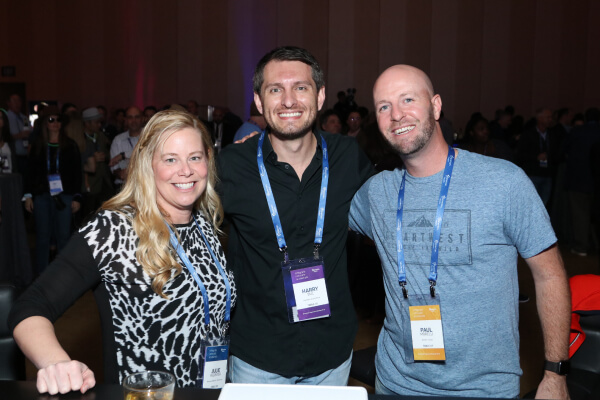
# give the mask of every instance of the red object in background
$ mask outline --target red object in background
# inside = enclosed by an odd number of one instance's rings
[[[572,357],[585,340],[585,334],[582,329],[579,322],[581,316],[576,312],[587,311],[598,311],[600,314],[600,276],[589,274],[587,275],[580,275],[574,276],[570,279],[572,311],[569,353],[569,357]]]

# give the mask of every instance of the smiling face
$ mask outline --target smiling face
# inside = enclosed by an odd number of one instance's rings
[[[299,61],[271,61],[264,67],[264,79],[260,94],[254,94],[256,104],[258,109],[264,116],[273,133],[279,138],[285,140],[291,140],[299,138],[310,132],[316,119],[317,113],[322,107],[325,97],[324,87],[318,90],[312,76],[310,66]]]
[[[185,128],[171,134],[165,141],[162,147],[158,147],[154,154],[152,164],[157,194],[157,204],[170,215],[170,222],[177,224],[181,224],[189,222],[194,205],[207,187],[208,163],[207,154],[203,145],[201,133],[194,128]]]
[[[60,130],[61,126],[61,124],[59,121],[58,115],[50,115],[46,120],[46,125],[49,133],[52,134],[58,134]]]
[[[429,142],[436,128],[436,121],[439,117],[441,109],[441,99],[439,95],[433,95],[433,89],[429,80],[423,72],[415,68],[402,65],[392,67],[385,71],[377,80],[374,87],[374,97],[377,120],[380,131],[395,150],[402,156],[411,156],[420,152]]]

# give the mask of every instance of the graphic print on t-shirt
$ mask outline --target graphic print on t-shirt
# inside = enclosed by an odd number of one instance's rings
[[[471,232],[471,210],[456,210],[446,209],[443,218],[439,244],[439,264],[448,266],[455,265],[472,265]],[[436,209],[418,209],[416,210],[404,210],[403,214],[402,235],[405,254],[405,260],[407,264],[424,265],[429,265],[430,261],[434,222],[436,217]],[[396,215],[396,210],[386,210],[386,221],[395,221]],[[396,230],[387,230],[388,239],[395,240]]]

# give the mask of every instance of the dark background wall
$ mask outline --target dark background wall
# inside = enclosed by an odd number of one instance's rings
[[[109,107],[162,105],[196,99],[200,104],[226,105],[245,119],[251,97],[251,76],[256,63],[264,53],[278,45],[292,44],[308,48],[321,62],[327,77],[327,108],[335,104],[336,91],[355,86],[357,103],[372,108],[371,90],[378,73],[394,63],[408,63],[420,67],[430,74],[437,92],[441,94],[446,115],[460,128],[474,110],[491,117],[496,109],[512,103],[518,112],[528,118],[539,106],[559,107],[568,106],[577,110],[600,105],[600,23],[600,0],[174,0],[0,0],[0,65],[16,66],[16,77],[0,77],[0,82],[25,82],[28,100],[53,100],[74,102],[82,108],[102,103]]]

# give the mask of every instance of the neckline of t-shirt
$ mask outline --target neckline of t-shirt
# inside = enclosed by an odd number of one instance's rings
[[[441,181],[445,169],[440,170],[436,174],[425,177],[416,177],[412,175],[404,168],[403,170],[406,175],[406,182],[413,184],[428,184],[435,181]],[[456,165],[459,158],[455,158],[455,163],[453,173],[456,171]],[[465,156],[465,152],[461,152],[461,157]]]
[[[428,184],[435,181],[441,181],[443,174],[444,170],[443,169],[435,174],[425,177],[416,177],[412,175],[405,169],[404,172],[406,175],[406,181],[407,183],[416,184]]]

